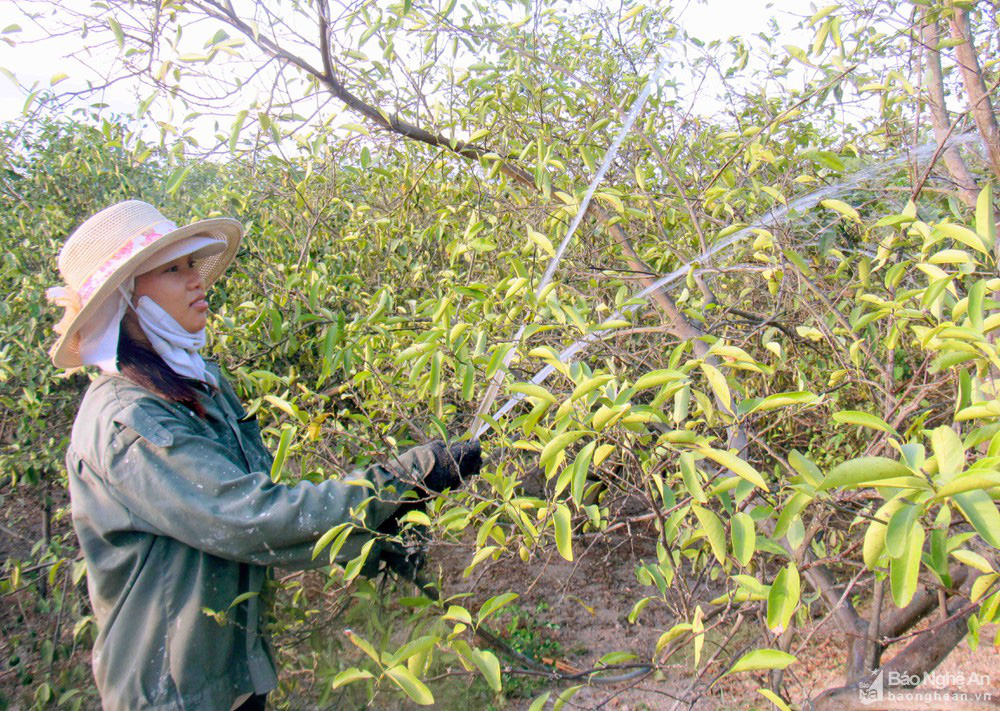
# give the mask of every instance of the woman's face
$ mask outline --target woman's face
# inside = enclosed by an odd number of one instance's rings
[[[202,277],[197,268],[197,262],[192,256],[187,255],[135,277],[134,296],[135,303],[142,296],[148,296],[176,320],[178,324],[190,333],[196,333],[205,327],[209,308],[206,299],[206,292]]]

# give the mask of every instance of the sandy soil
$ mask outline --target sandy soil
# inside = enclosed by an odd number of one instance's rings
[[[561,644],[562,658],[556,660],[565,670],[584,670],[592,667],[602,655],[616,651],[634,652],[640,662],[650,660],[658,637],[676,622],[665,608],[651,602],[633,625],[626,619],[635,601],[653,590],[638,584],[633,568],[639,559],[656,557],[653,540],[633,536],[630,542],[623,537],[597,541],[585,552],[578,549],[575,562],[569,564],[556,554],[524,565],[518,558],[491,561],[478,567],[467,579],[461,573],[471,560],[472,548],[459,545],[436,548],[430,555],[431,567],[442,572],[448,593],[467,592],[474,594],[465,606],[472,610],[489,597],[505,590],[521,591],[517,604],[526,610],[536,611],[540,622],[553,625],[544,632]],[[722,679],[707,691],[703,682],[692,690],[697,678],[687,649],[659,677],[609,686],[584,687],[565,708],[602,709],[724,709],[775,708],[755,690],[768,682],[765,673],[740,674]],[[800,662],[789,668],[786,683],[794,708],[826,689],[842,684],[847,641],[831,621],[822,626],[799,655]],[[981,631],[981,643],[974,652],[964,640],[939,667],[940,673],[988,676],[990,681],[981,690],[1000,700],[1000,652],[994,645],[999,626],[991,625]],[[736,638],[733,649],[737,652],[758,629],[757,622],[750,620],[746,638]],[[532,698],[510,700],[505,709],[528,709]],[[553,697],[573,684],[564,682],[548,687]],[[714,653],[710,637],[703,653],[703,659]],[[728,653],[720,655],[720,661],[730,658]]]

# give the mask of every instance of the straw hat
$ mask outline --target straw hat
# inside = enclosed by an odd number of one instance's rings
[[[48,299],[67,310],[55,329],[61,336],[49,352],[53,362],[59,368],[76,368],[82,365],[80,357],[80,329],[110,296],[118,294],[118,289],[130,278],[185,254],[196,254],[200,260],[198,267],[207,288],[216,281],[234,258],[244,231],[240,222],[230,218],[212,218],[179,228],[148,203],[132,200],[109,206],[88,219],[69,237],[59,255],[58,267],[66,285],[48,290]],[[181,252],[177,256],[165,259],[175,252]],[[192,237],[205,239],[192,242]],[[177,243],[186,241],[186,247]]]

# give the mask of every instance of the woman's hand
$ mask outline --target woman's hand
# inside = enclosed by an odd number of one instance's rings
[[[435,457],[435,465],[425,478],[422,486],[430,492],[438,493],[446,489],[458,487],[466,478],[478,475],[482,465],[481,447],[479,441],[468,441],[447,445],[440,441],[435,441],[429,445]]]
[[[424,563],[427,531],[423,526],[412,526],[408,540],[399,541],[395,537],[400,535],[399,518],[413,510],[424,511],[425,501],[408,501],[402,503],[394,513],[380,525],[377,532],[384,538],[378,554],[361,573],[367,577],[374,577],[379,571],[380,563],[398,576],[415,583],[430,599],[437,599],[437,593],[420,575]],[[428,445],[435,458],[434,466],[417,488],[425,497],[429,493],[439,493],[445,489],[458,487],[465,479],[479,474],[482,464],[481,447],[479,441],[469,441],[446,445],[441,441],[434,441]]]

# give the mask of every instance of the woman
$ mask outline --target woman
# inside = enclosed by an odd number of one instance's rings
[[[71,369],[91,364],[102,371],[85,393],[74,425],[67,457],[74,526],[87,564],[89,593],[99,630],[93,653],[94,674],[105,709],[259,709],[277,681],[272,654],[263,632],[261,592],[269,566],[309,568],[314,541],[332,527],[351,521],[358,526],[339,553],[342,561],[356,556],[377,527],[392,516],[400,496],[409,489],[440,491],[479,471],[479,445],[422,445],[358,475],[372,486],[332,481],[284,486],[270,481],[271,457],[262,445],[258,426],[245,412],[219,367],[200,358],[209,306],[205,294],[235,256],[243,232],[239,222],[221,217],[178,228],[147,203],[127,200],[95,214],[73,233],[59,255],[59,269],[67,286],[50,290],[49,297],[66,309],[51,356],[56,366]],[[224,625],[204,610],[226,612]]]

